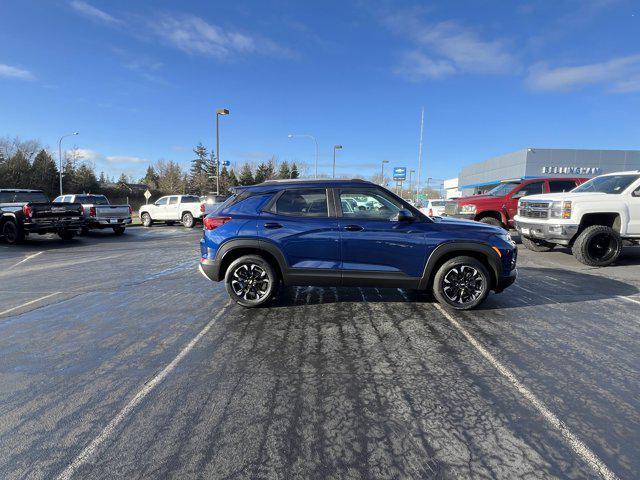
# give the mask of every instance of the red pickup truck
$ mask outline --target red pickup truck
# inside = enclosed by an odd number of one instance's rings
[[[535,178],[531,179],[517,179],[504,181],[485,194],[458,198],[450,210],[444,213],[450,216],[478,221],[506,228],[514,228],[514,217],[517,213],[518,200],[525,196],[546,193],[552,193],[568,191],[585,182],[587,178]]]

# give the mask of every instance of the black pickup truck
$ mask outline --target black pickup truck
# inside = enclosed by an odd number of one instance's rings
[[[84,225],[84,217],[83,206],[78,203],[51,203],[45,194],[41,190],[18,189],[0,189],[0,235],[4,237],[5,241],[10,244],[16,244],[22,242],[28,234],[36,233],[41,234],[56,233],[64,240],[70,240],[78,233]]]

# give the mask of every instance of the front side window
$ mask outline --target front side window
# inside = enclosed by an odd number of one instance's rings
[[[575,181],[571,180],[549,180],[549,189],[550,193],[554,193],[567,192],[575,188]]]
[[[640,175],[607,175],[594,178],[574,189],[573,192],[588,192],[612,194],[620,194],[630,186],[634,182],[640,178]]]
[[[285,215],[308,217],[328,217],[327,198],[326,189],[296,189],[285,191],[278,199],[275,204],[275,213]]]
[[[160,206],[166,205],[168,201],[168,197],[163,197],[159,199],[155,202],[155,205]]]
[[[543,193],[543,188],[544,182],[534,182],[525,185],[517,191],[517,196],[520,197],[534,195]]]
[[[404,208],[398,200],[377,189],[344,189],[340,191],[340,203],[342,207],[342,216],[348,218],[365,218],[372,219],[389,220],[398,214],[399,211]],[[352,209],[345,209],[344,203],[351,205]]]

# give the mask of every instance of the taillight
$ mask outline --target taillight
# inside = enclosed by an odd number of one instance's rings
[[[433,215],[433,211],[430,207],[428,210],[428,216],[432,217]]]
[[[31,206],[27,204],[25,204],[22,209],[23,211],[24,216],[27,218],[31,218],[33,212]]]
[[[129,204],[129,212],[130,216],[133,215],[133,211],[131,206]]]
[[[90,207],[89,212],[89,216],[94,217],[96,217],[96,208],[94,207]]]
[[[223,225],[231,220],[231,217],[226,217],[206,216],[203,222],[205,230],[212,230]]]
[[[205,211],[205,206],[203,202],[200,206],[200,212],[204,213]]]

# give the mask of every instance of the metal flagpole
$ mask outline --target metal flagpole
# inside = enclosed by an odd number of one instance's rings
[[[418,202],[418,194],[420,185],[421,177],[422,150],[423,146],[423,137],[424,115],[424,107],[422,107],[421,114],[420,138],[419,145],[418,162],[418,166],[415,201]]]

